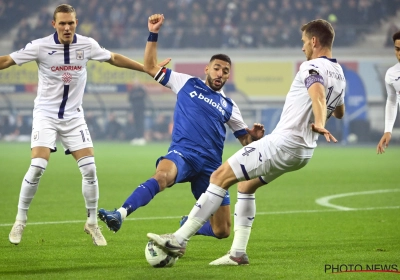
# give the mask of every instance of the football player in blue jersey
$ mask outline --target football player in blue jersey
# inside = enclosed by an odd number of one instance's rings
[[[235,204],[234,227],[234,236],[231,248],[225,255],[210,263],[210,265],[249,265],[249,259],[246,251],[256,213],[255,193],[259,188],[272,182],[284,174],[301,169],[310,161],[316,148],[319,135],[323,135],[327,142],[337,142],[336,138],[325,128],[326,121],[332,116],[339,119],[343,118],[345,111],[344,99],[346,82],[342,67],[332,55],[332,45],[334,37],[334,30],[330,23],[321,19],[317,19],[301,26],[303,46],[302,50],[308,60],[301,64],[287,95],[280,119],[274,130],[264,137],[240,149],[216,170],[210,177],[210,183],[207,189],[194,205],[185,224],[173,233],[160,235],[152,233],[147,234],[148,238],[170,255],[180,257],[185,253],[188,241],[208,220],[211,215],[217,211],[225,193],[233,184],[238,183],[237,203]]]
[[[222,154],[226,132],[225,125],[226,123],[243,146],[261,138],[264,134],[264,126],[258,123],[250,130],[244,122],[238,107],[235,102],[226,96],[222,89],[224,85],[229,78],[231,70],[231,60],[226,54],[217,54],[211,57],[210,61],[205,68],[205,80],[185,74],[179,73],[167,68],[158,66],[156,62],[158,33],[164,21],[164,15],[156,14],[149,18],[148,28],[150,32],[145,50],[144,61],[144,70],[158,82],[164,86],[171,89],[177,96],[173,120],[172,140],[167,154],[158,159],[156,171],[152,177],[138,186],[118,210],[112,211],[102,209],[98,211],[100,219],[106,223],[110,230],[115,232],[119,230],[124,219],[138,208],[147,204],[153,199],[156,194],[177,183],[190,182],[193,195],[197,199],[204,193],[208,185],[210,175],[222,164]],[[229,192],[225,192],[219,208],[198,232],[198,234],[220,238],[229,237],[231,224]]]

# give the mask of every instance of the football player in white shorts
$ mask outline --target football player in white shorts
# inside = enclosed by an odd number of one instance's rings
[[[385,77],[385,83],[387,94],[387,99],[385,111],[385,126],[384,133],[382,137],[377,146],[377,154],[382,154],[388,146],[391,139],[392,130],[396,119],[397,113],[397,107],[400,102],[400,30],[393,35],[393,39],[396,58],[398,59],[398,63],[393,66],[387,70]]]
[[[37,190],[40,179],[47,166],[51,151],[56,151],[56,137],[60,138],[66,154],[72,154],[77,163],[82,175],[82,191],[85,201],[87,212],[87,220],[84,227],[84,231],[90,234],[95,245],[102,246],[108,245],[97,224],[97,208],[99,196],[99,192],[92,140],[84,118],[84,112],[82,106],[82,100],[87,78],[86,65],[89,60],[107,62],[115,66],[143,72],[143,65],[119,54],[111,52],[101,47],[94,39],[76,34],[75,30],[78,23],[75,10],[71,5],[63,4],[55,8],[52,24],[56,32],[49,36],[29,42],[26,47],[9,55],[0,57],[0,70],[16,64],[20,65],[34,60],[38,65],[39,73],[37,96],[34,102],[33,117],[33,125],[31,139],[31,164],[23,180],[20,193],[16,220],[9,235],[9,241],[14,244],[19,244],[21,240],[23,231],[26,225],[28,209]],[[170,60],[166,59],[159,66],[165,66]]]
[[[184,254],[188,240],[216,210],[219,206],[225,192],[232,185],[239,182],[238,187],[237,202],[235,206],[234,225],[234,239],[230,251],[222,257],[210,263],[212,265],[248,265],[249,261],[246,250],[255,216],[255,193],[258,188],[271,182],[285,173],[297,170],[305,166],[311,158],[319,135],[323,135],[327,141],[338,142],[325,127],[326,120],[333,116],[340,119],[344,114],[344,92],[346,84],[342,68],[332,56],[332,45],[334,37],[334,31],[331,25],[325,20],[314,20],[301,27],[302,34],[303,48],[307,61],[302,63],[287,95],[279,123],[272,133],[242,148],[232,156],[211,175],[210,182],[206,192],[199,198],[189,215],[186,223],[173,234],[159,235],[149,232],[147,236],[168,253],[179,256]]]

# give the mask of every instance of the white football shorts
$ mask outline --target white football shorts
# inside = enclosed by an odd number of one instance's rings
[[[67,154],[70,152],[76,151],[84,148],[93,147],[93,145],[87,125],[83,117],[70,119],[69,120],[57,119],[42,116],[33,118],[31,141],[31,148],[41,146],[50,148],[52,151],[56,151],[56,141],[58,136],[63,146],[64,150]]]
[[[297,170],[305,166],[310,159],[310,157],[302,158],[297,157],[287,151],[284,147],[285,140],[279,135],[272,135],[270,134],[257,141],[251,143],[241,149],[228,159],[228,162],[239,181],[249,180],[260,176],[262,181],[269,183],[283,174],[289,172]]]

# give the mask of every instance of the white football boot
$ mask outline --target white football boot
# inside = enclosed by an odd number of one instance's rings
[[[101,232],[101,230],[97,224],[90,224],[86,223],[84,227],[84,231],[88,234],[90,234],[92,238],[94,244],[98,246],[106,246],[107,244],[107,242]]]
[[[211,265],[234,265],[232,266],[239,265],[249,265],[249,260],[247,254],[245,253],[239,257],[235,257],[229,254],[231,253],[229,251],[228,253],[220,258],[215,260],[208,264]]]

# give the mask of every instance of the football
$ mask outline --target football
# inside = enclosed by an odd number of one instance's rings
[[[152,240],[151,240],[146,244],[145,251],[145,256],[148,263],[152,266],[156,268],[169,267],[173,266],[176,262],[178,258],[178,257],[171,256],[167,254],[161,249],[154,244]]]

